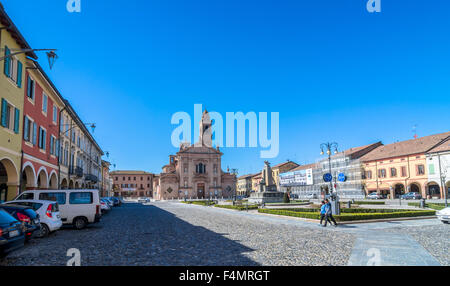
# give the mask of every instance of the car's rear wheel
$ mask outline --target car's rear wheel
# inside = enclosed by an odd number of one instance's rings
[[[450,222],[448,221],[441,221],[445,224],[450,224]]]
[[[83,229],[87,226],[87,222],[86,219],[81,217],[82,218],[76,218],[73,223],[74,227],[78,230],[82,230]]]
[[[41,224],[41,227],[38,237],[41,238],[47,237],[50,233],[50,231],[47,225],[43,224]]]

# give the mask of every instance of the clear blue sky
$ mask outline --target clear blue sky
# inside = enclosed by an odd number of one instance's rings
[[[220,112],[255,111],[280,112],[280,156],[270,161],[277,163],[289,159],[303,164],[315,161],[319,156],[321,142],[336,141],[344,149],[382,140],[385,144],[413,138],[412,128],[416,123],[419,136],[450,131],[450,1],[432,0],[382,1],[382,14],[370,14],[365,10],[366,0],[183,0],[146,0],[108,1],[82,0],[82,13],[70,15],[65,9],[66,0],[2,0],[6,10],[33,48],[58,48],[60,57],[53,70],[48,72],[60,91],[71,103],[85,122],[95,122],[98,126],[94,135],[103,149],[110,152],[117,169],[141,169],[157,173],[177,149],[171,146],[170,137],[174,127],[170,123],[171,115],[179,110],[193,114],[193,104],[200,103],[210,111]],[[238,168],[240,174],[259,171],[264,164],[259,155],[260,149],[224,149],[223,167]],[[39,61],[47,66],[42,54]]]

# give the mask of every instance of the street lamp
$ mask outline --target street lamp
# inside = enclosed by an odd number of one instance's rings
[[[331,143],[324,143],[320,145],[321,151],[321,155],[324,155],[326,150],[327,156],[328,154],[329,173],[330,174],[332,175],[331,162],[331,157],[333,150],[335,155],[336,154],[338,153],[338,144],[334,142]],[[333,183],[331,179],[330,181],[330,192],[334,191],[333,190]]]
[[[334,190],[333,185],[333,181],[331,176],[333,176],[332,172],[331,163],[331,159],[332,153],[337,154],[338,152],[338,144],[334,142],[330,142],[332,143],[324,143],[320,145],[321,151],[321,155],[327,154],[328,156],[329,171],[328,178],[330,185],[330,189],[331,195],[330,197],[332,205],[332,209],[333,215],[340,215],[340,210],[339,199],[337,195],[337,190]],[[336,174],[334,177],[336,184]]]
[[[58,58],[57,54],[55,53],[56,49],[20,49],[16,51],[15,51],[9,54],[2,57],[0,57],[0,61],[2,61],[8,58],[11,58],[16,55],[30,53],[40,51],[48,51],[47,54],[46,52],[49,63],[50,68],[51,70],[55,62]]]

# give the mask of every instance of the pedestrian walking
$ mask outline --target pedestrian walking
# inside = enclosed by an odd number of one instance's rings
[[[325,201],[326,208],[325,206],[325,210],[325,226],[326,228],[328,221],[330,224],[330,225],[332,224],[331,221],[333,222],[335,227],[337,227],[337,223],[334,218],[332,214],[332,208],[331,204],[327,198]]]
[[[325,201],[323,201],[321,202],[320,217],[320,226],[324,226],[323,223],[324,218],[326,220],[328,219],[326,213],[327,215],[327,206]],[[331,225],[331,222],[330,223]]]

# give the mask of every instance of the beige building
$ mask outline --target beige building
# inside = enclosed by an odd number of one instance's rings
[[[67,100],[65,100],[65,106],[61,112],[60,119],[60,156],[59,160],[60,170],[60,178],[59,180],[61,189],[101,189],[102,175],[102,171],[101,158],[104,154],[92,135]]]
[[[275,186],[276,184],[278,189],[279,189],[279,174],[283,173],[288,172],[300,166],[300,165],[294,162],[288,160],[288,161],[276,165],[272,167],[272,175],[274,182]]]
[[[427,167],[427,153],[438,147],[444,142],[450,139],[450,132],[443,133],[381,146],[361,158],[362,165],[364,170],[364,183],[367,194],[374,192],[392,198],[397,198],[406,193],[413,192],[429,198],[434,197],[439,198],[443,197],[443,189],[440,188],[438,183],[429,179],[429,171]]]
[[[164,166],[161,174],[155,177],[153,184],[154,198],[158,200],[179,199],[189,198],[196,199],[203,199],[211,197],[232,197],[236,191],[236,175],[223,171],[221,167],[221,158],[223,154],[219,149],[210,147],[212,142],[211,133],[211,122],[208,112],[204,111],[200,124],[200,135],[199,140],[196,144],[190,145],[181,145],[179,150],[176,155],[171,155],[169,164]]]
[[[130,197],[134,198],[139,197],[151,197],[153,193],[152,189],[153,185],[154,178],[154,174],[143,171],[128,171],[125,170],[121,171],[114,171],[110,173],[113,181],[113,188],[114,196],[126,197]]]

